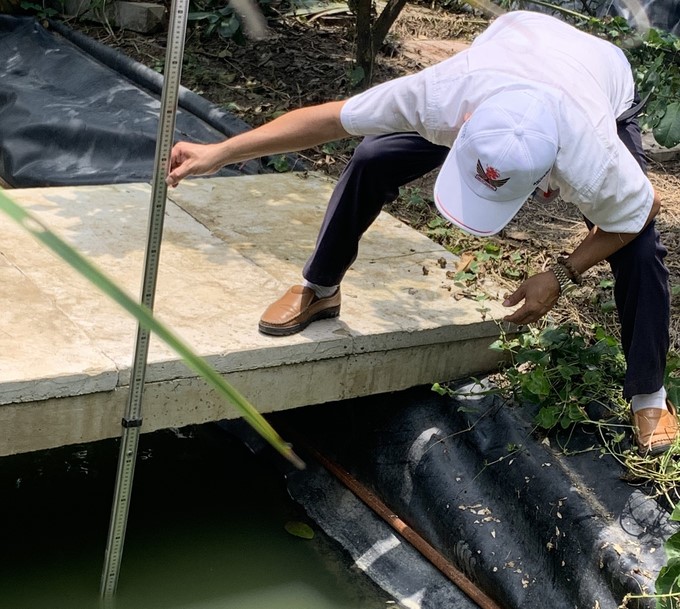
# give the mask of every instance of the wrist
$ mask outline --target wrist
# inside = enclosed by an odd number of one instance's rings
[[[558,282],[560,295],[566,294],[573,290],[578,285],[570,276],[567,267],[558,262],[550,267],[550,269]]]
[[[577,285],[581,285],[583,280],[582,275],[574,265],[569,258],[563,257],[557,257],[557,264],[563,266],[569,278],[573,283]]]

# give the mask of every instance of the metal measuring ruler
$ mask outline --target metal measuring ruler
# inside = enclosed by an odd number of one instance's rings
[[[189,0],[172,0],[168,33],[158,132],[152,183],[152,190],[141,300],[146,307],[153,310],[167,193],[165,179],[169,166],[174,134],[188,11]],[[150,336],[150,331],[139,325],[137,331],[136,345],[130,381],[130,389],[126,412],[122,422],[122,433],[115,489],[100,592],[105,602],[112,600],[117,587],[129,510],[130,499],[142,420],[142,402]]]

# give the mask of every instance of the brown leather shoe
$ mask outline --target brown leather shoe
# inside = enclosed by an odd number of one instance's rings
[[[339,287],[331,297],[318,298],[312,289],[301,285],[294,285],[280,299],[270,305],[261,317],[259,324],[259,331],[267,335],[281,336],[293,334],[301,331],[314,321],[321,319],[337,317],[340,311],[341,296]]]
[[[633,414],[633,422],[636,441],[640,452],[644,454],[655,455],[665,452],[672,446],[679,434],[678,420],[675,408],[671,402],[667,400],[667,409],[646,408],[640,410]]]

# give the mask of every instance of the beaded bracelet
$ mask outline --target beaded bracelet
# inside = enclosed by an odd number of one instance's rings
[[[557,263],[565,268],[570,278],[575,284],[580,285],[582,284],[583,279],[581,275],[567,258],[563,257],[557,257]]]

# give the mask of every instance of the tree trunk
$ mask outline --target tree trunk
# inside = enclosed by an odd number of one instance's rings
[[[354,0],[352,4],[356,14],[356,53],[355,58],[356,66],[363,71],[363,78],[359,84],[359,88],[367,88],[372,84],[373,74],[373,69],[375,58],[391,27],[405,5],[407,0],[389,0],[373,24],[372,11],[372,0]]]
[[[355,60],[357,68],[363,71],[363,77],[357,86],[362,89],[367,88],[372,83],[373,69],[375,55],[373,39],[372,14],[372,0],[355,0],[356,24],[356,51]]]

